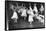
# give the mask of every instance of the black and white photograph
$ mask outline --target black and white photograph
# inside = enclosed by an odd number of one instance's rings
[[[15,30],[28,29],[32,29],[45,28],[45,3],[43,2],[35,2],[23,1],[5,1],[5,29],[8,30]]]

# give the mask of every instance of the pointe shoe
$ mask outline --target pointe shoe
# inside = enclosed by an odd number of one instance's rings
[[[17,23],[17,21],[14,21],[14,23]]]
[[[29,23],[32,24],[32,23],[33,22]]]
[[[44,25],[44,24],[45,23],[41,24]]]

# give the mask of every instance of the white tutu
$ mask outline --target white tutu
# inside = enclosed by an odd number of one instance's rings
[[[27,16],[26,11],[27,10],[23,10],[22,14],[21,15],[21,16],[25,16],[26,17]]]
[[[18,16],[16,12],[14,12],[12,18],[11,16],[12,20],[14,18],[18,19]]]
[[[42,23],[44,23],[44,17],[43,19],[39,16],[37,16],[37,19]]]
[[[33,15],[34,17],[33,11],[28,10],[30,11],[27,12],[29,15],[28,21],[31,22],[33,21]]]
[[[29,15],[28,21],[31,22],[33,21],[33,16]]]
[[[35,5],[33,10],[37,13],[38,11],[36,6]]]

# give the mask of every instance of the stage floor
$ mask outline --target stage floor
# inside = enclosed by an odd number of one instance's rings
[[[21,20],[18,21],[18,23],[14,23],[10,21],[9,25],[9,29],[14,29],[23,28],[21,29],[26,28],[40,28],[41,26],[41,28],[46,26],[44,25],[40,22],[38,21],[32,22],[32,24],[31,24],[28,22],[21,19]]]

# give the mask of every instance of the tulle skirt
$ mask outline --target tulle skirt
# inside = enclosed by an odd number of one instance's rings
[[[12,18],[11,16],[12,20],[14,18],[18,19],[18,16],[16,12],[14,12]]]
[[[33,20],[33,16],[31,15],[29,15],[28,22],[32,22]]]

